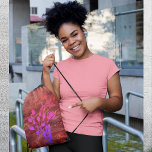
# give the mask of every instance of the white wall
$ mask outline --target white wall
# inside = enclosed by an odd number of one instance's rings
[[[143,94],[143,77],[134,77],[124,76],[120,76],[122,89],[123,95],[123,106],[121,110],[115,113],[121,114],[125,114],[125,100],[126,100],[125,96],[128,91],[131,91],[136,92],[142,94]],[[129,112],[130,116],[136,118],[143,119],[143,99],[138,97],[136,97],[132,95],[130,95],[129,100],[129,104],[130,104],[129,108]]]
[[[42,16],[45,12],[47,7],[48,8],[49,8],[53,6],[53,2],[60,2],[73,1],[71,0],[30,0],[30,7],[37,7],[38,8],[37,12],[38,11],[37,13],[39,14],[35,15],[36,16],[42,17]]]
[[[26,90],[26,84],[24,83],[9,83],[9,112],[15,111],[17,109],[15,107],[16,99],[18,99],[18,92],[20,88],[21,90],[21,88]],[[23,100],[26,94],[24,92],[23,95]]]

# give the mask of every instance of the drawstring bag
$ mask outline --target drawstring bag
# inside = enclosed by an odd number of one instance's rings
[[[70,141],[70,138],[65,131],[62,119],[58,101],[55,95],[46,87],[42,85],[40,85],[40,86],[29,93],[26,97],[24,101],[23,108],[23,123],[27,141],[28,145],[28,149],[33,150],[31,149],[38,148],[68,142]],[[80,100],[81,102],[82,100],[66,79],[62,74],[55,64],[54,65],[68,84]],[[83,121],[84,121],[88,114],[84,117],[84,118],[73,131],[72,133],[76,132],[75,131]]]

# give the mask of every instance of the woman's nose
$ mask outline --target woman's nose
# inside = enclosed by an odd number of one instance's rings
[[[71,38],[69,38],[69,45],[73,45],[75,43],[75,39]]]

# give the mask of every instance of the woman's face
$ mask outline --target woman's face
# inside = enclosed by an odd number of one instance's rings
[[[70,23],[64,23],[64,25],[63,23],[59,29],[59,33],[58,36],[60,40],[67,52],[68,52],[73,55],[74,58],[77,59],[82,59],[88,56],[89,52],[86,41],[85,35],[82,30],[78,25]]]

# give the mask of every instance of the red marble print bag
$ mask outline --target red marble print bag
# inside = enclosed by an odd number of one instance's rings
[[[67,133],[65,131],[63,124],[59,107],[58,100],[48,88],[43,86],[38,88],[34,90],[28,94],[24,101],[23,108],[23,118],[24,128],[26,135],[27,140],[29,149],[37,148],[55,144],[63,143],[67,141],[68,137]]]
[[[39,87],[30,92],[26,97],[24,101],[23,108],[23,120],[24,128],[28,145],[28,149],[40,148],[41,147],[47,146],[64,143],[70,141],[70,139],[65,131],[61,115],[58,101],[55,95],[46,87],[42,85],[42,86]],[[82,101],[75,91],[62,74],[55,64],[54,65],[58,70],[63,77],[81,101]],[[74,130],[72,133],[74,133],[74,132],[84,120],[87,117],[88,113],[84,118]]]

